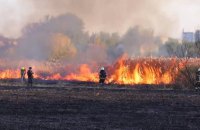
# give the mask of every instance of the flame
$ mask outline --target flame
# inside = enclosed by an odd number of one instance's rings
[[[177,72],[175,73],[176,66],[174,61],[172,60],[170,61],[166,60],[149,59],[145,59],[127,60],[127,59],[123,57],[117,62],[113,70],[115,71],[111,74],[111,78],[109,78],[109,82],[111,82],[119,84],[168,84],[172,83],[174,79]]]
[[[84,64],[80,66],[79,71],[77,74],[72,73],[64,77],[65,80],[72,80],[85,81],[89,81],[98,82],[98,73],[92,73],[88,65],[86,64]]]
[[[158,58],[142,58],[130,59],[126,56],[123,56],[115,62],[115,64],[106,66],[106,70],[108,75],[106,82],[108,83],[121,84],[170,84],[174,82],[177,75],[178,75],[180,68],[184,67],[184,62],[179,62],[178,63],[176,59]],[[50,67],[45,69],[45,65],[43,66],[34,66],[33,72],[35,69],[35,73],[33,77],[45,80],[64,80],[85,81],[98,82],[99,79],[98,74],[98,69],[100,66],[91,67],[90,65],[86,64],[82,64],[74,71],[72,71],[76,68],[71,65],[65,65],[68,67],[62,67],[65,69],[61,70],[65,72],[66,73],[61,73],[61,71],[52,71],[55,70],[60,70],[58,69],[54,69]],[[20,69],[6,69],[0,71],[0,79],[15,79],[20,78]]]
[[[44,78],[45,77],[40,76],[40,79],[49,80],[62,80],[62,76],[58,73],[51,75]]]
[[[0,73],[0,79],[17,79],[21,78],[21,74],[20,70],[10,69],[4,69],[6,70],[1,70]],[[39,77],[36,73],[34,76],[36,78],[40,78],[40,75]]]
[[[20,78],[20,71],[15,70],[11,70],[8,69],[0,71],[0,79],[13,79]]]

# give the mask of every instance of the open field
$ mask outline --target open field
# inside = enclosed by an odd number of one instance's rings
[[[126,86],[108,85],[102,86],[92,83],[64,83],[38,84],[31,88],[26,87],[13,82],[12,85],[2,84],[0,87],[0,129],[16,129],[20,130],[27,129],[33,130],[46,129],[50,130],[57,129],[65,130],[68,129],[94,129],[99,130],[103,129],[132,130],[144,130],[148,129],[157,130],[174,130],[172,129],[181,130],[200,130],[200,93],[190,90],[176,90],[176,91],[168,89],[153,89],[145,88],[139,89]]]

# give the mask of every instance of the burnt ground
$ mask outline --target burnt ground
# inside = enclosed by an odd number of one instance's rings
[[[36,130],[44,129],[49,130],[59,129],[62,130],[73,129],[78,130],[85,129],[92,130],[94,129],[99,130],[103,129],[128,130],[200,130],[200,93],[192,90],[184,90],[146,89],[138,89],[127,86],[117,86],[107,85],[102,87],[94,84],[76,84],[70,83],[68,84],[36,85],[30,88],[14,84],[12,86],[4,85],[0,86],[0,129],[8,130],[12,129],[21,130],[25,129]]]

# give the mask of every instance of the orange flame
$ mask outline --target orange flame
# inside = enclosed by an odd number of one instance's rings
[[[121,58],[117,63],[113,73],[112,73],[110,79],[109,77],[109,82],[111,82],[119,84],[168,84],[172,83],[174,78],[177,73],[177,72],[173,71],[176,69],[176,65],[174,64],[173,59],[170,63],[166,64],[168,62],[164,61],[151,59],[144,59],[128,60],[124,58]],[[168,68],[163,68],[166,67]]]
[[[125,56],[121,58],[113,65],[107,66],[106,69],[108,76],[106,81],[107,83],[122,84],[168,84],[173,83],[179,71],[179,68],[184,66],[181,61],[180,63],[176,61],[178,60],[173,59],[157,58],[158,59],[146,58],[140,58],[131,60]],[[98,66],[95,67],[95,72],[93,66],[92,68],[87,64],[81,64],[77,72],[72,72],[73,69],[69,67],[65,70],[68,74],[65,74],[57,72],[51,71],[53,70],[49,68],[45,70],[36,71],[34,75],[35,78],[39,78],[45,80],[68,80],[83,81],[87,81],[98,82]],[[15,79],[20,78],[20,70],[11,70],[8,69],[0,71],[0,79]],[[36,67],[35,65],[34,70],[38,68],[42,69],[44,67]],[[45,77],[44,75],[45,71],[47,73]]]
[[[12,70],[6,69],[7,70],[0,71],[0,79],[13,79],[20,78],[20,72],[16,70]]]
[[[78,73],[76,74],[72,73],[64,77],[65,80],[72,80],[85,81],[89,81],[98,82],[98,73],[92,73],[88,65],[86,64],[84,64],[80,66],[80,69]]]

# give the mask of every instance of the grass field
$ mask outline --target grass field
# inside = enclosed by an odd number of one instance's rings
[[[143,86],[137,87],[110,85],[100,86],[93,83],[72,83],[38,84],[31,88],[29,88],[13,82],[11,86],[5,83],[0,86],[0,129],[8,130],[13,129],[21,130],[25,129],[36,130],[44,129],[49,130],[59,129],[63,130],[70,129],[74,129],[78,130],[83,129],[99,130],[103,129],[132,130],[174,130],[172,129],[181,130],[200,130],[200,93],[192,90],[182,90],[160,89],[150,89],[152,88]]]

